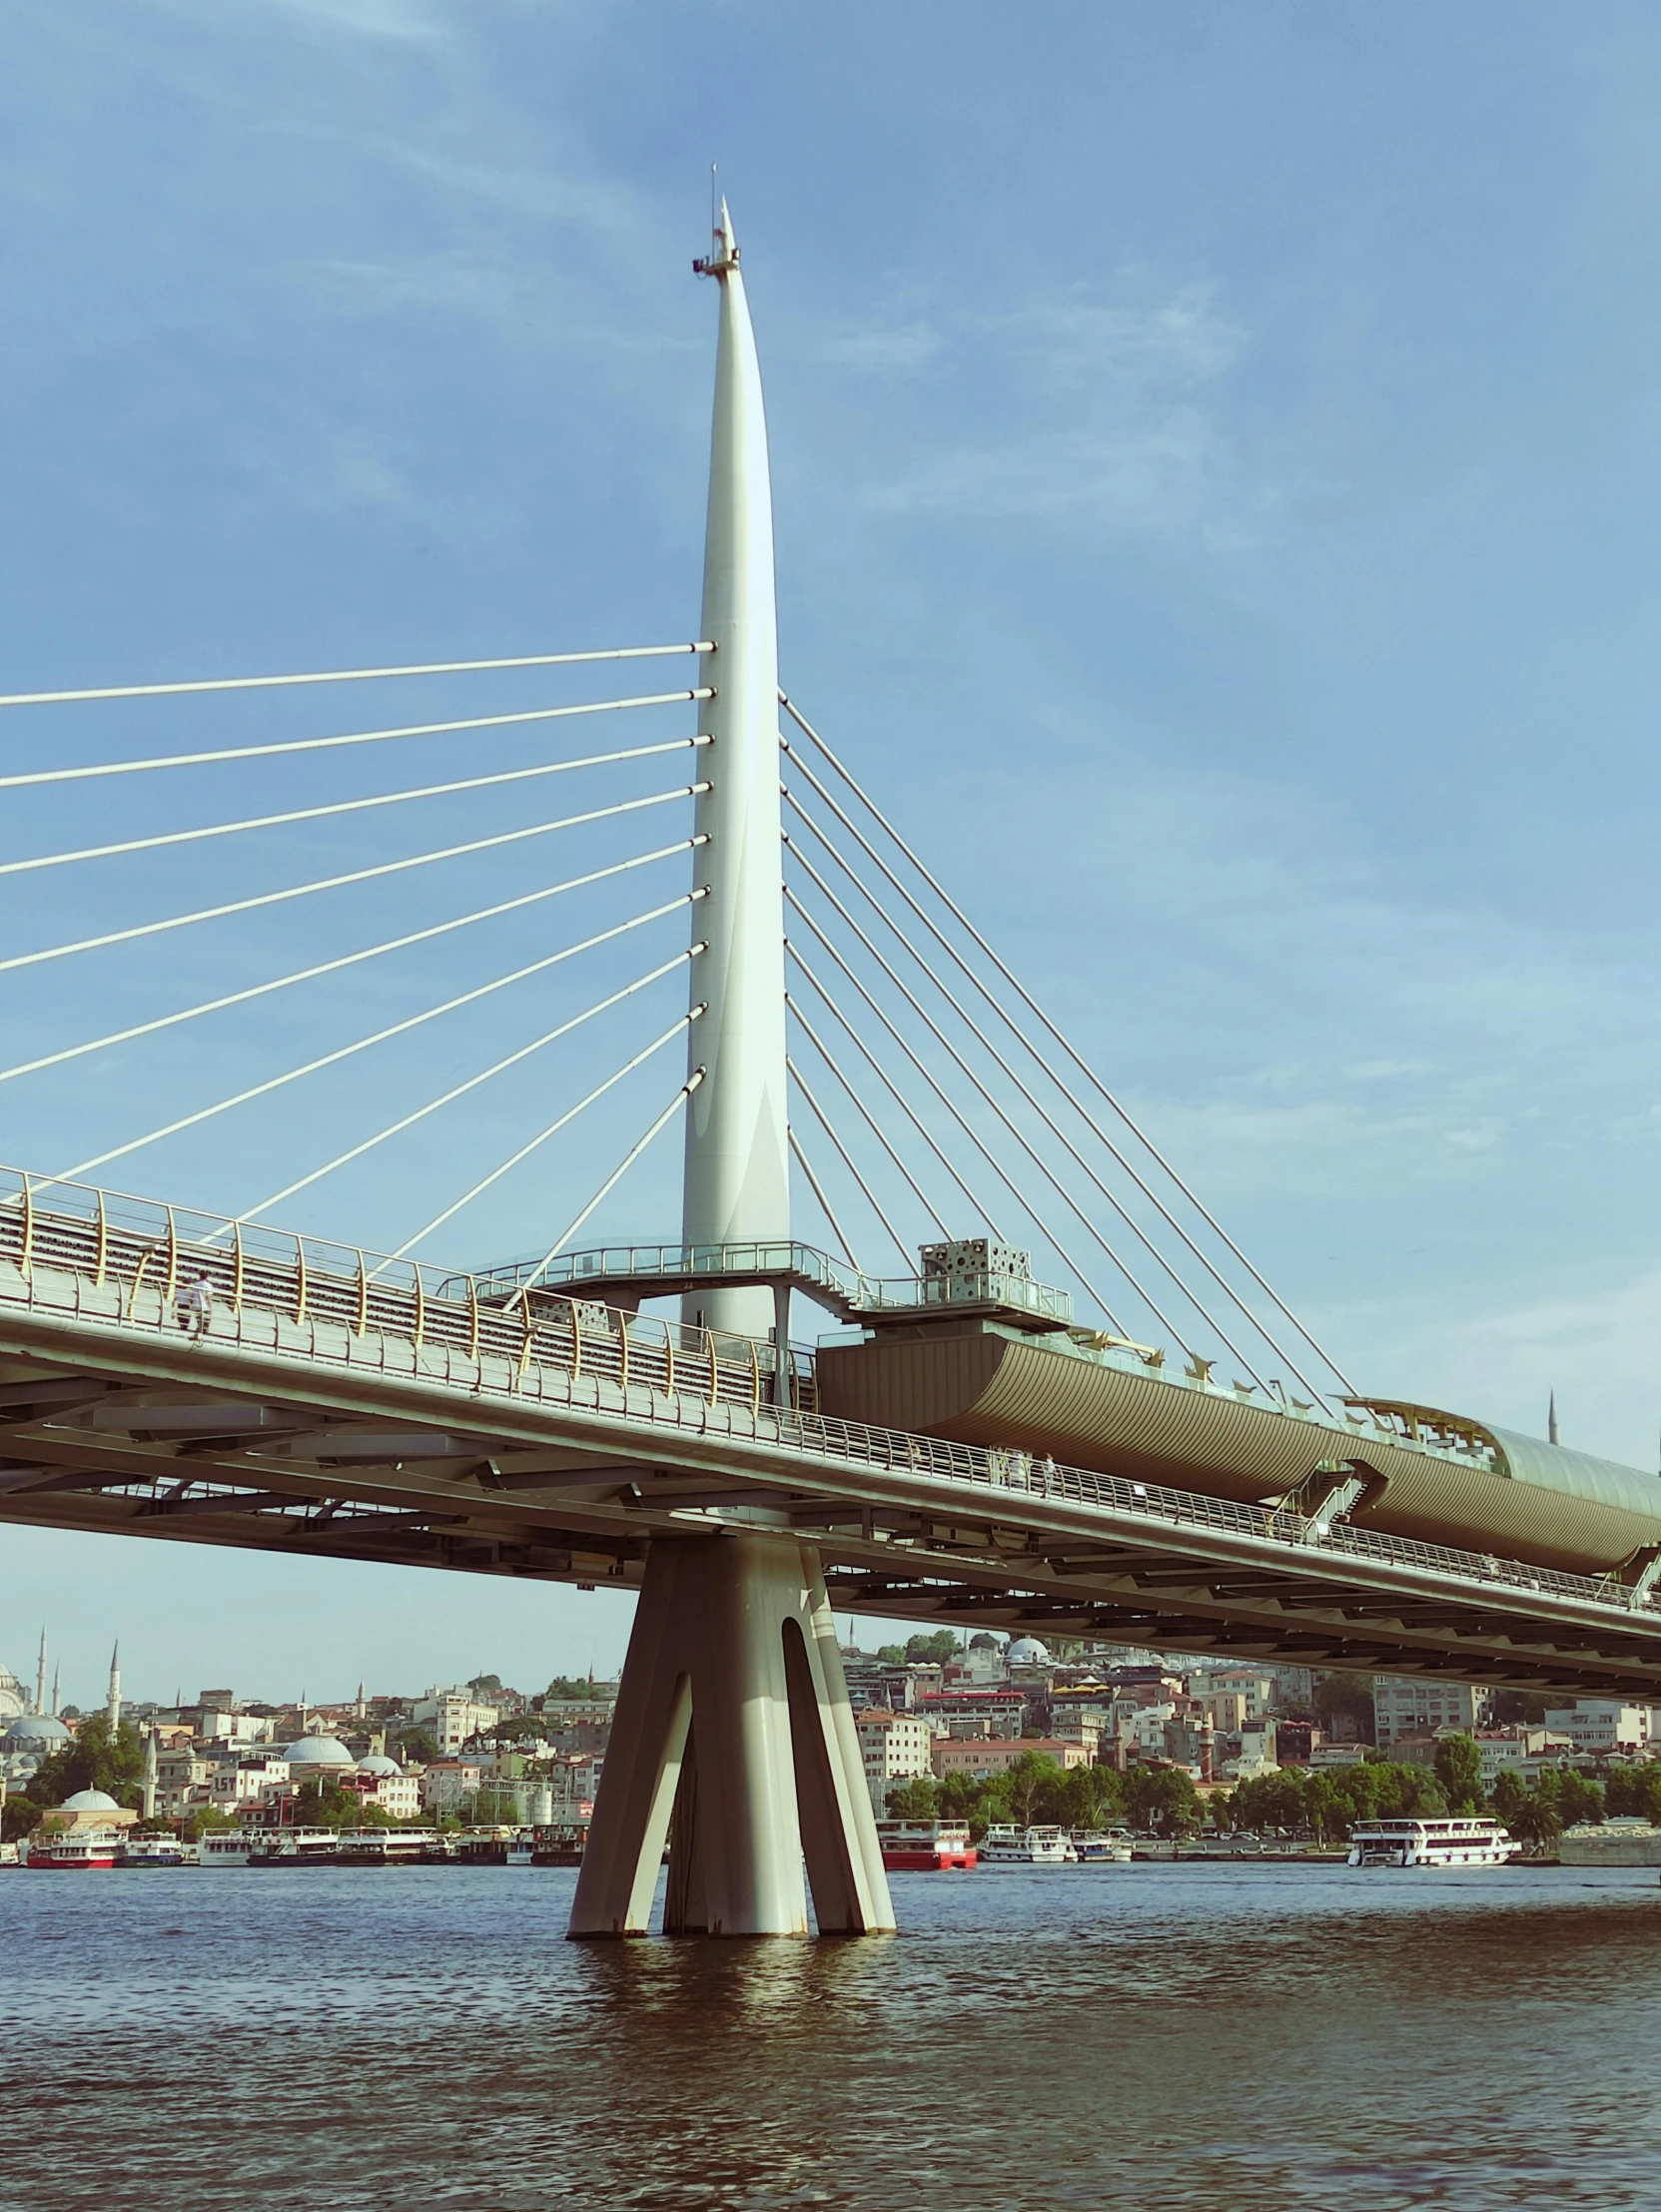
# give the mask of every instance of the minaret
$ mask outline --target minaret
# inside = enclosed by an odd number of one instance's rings
[[[107,1708],[110,1736],[113,1741],[119,1732],[122,1702],[119,1663],[119,1642],[112,1651]]]
[[[1558,1422],[1553,1388],[1549,1396],[1548,1409],[1548,1441],[1555,1446],[1559,1441]]]
[[[703,703],[699,729],[714,741],[698,754],[698,776],[712,786],[696,803],[695,884],[708,894],[693,906],[692,937],[708,948],[691,966],[690,1002],[708,1009],[689,1031],[688,1071],[708,1071],[687,1106],[682,1238],[697,1244],[787,1239],[790,1230],[786,1081],[777,646],[772,506],[761,378],[733,227],[723,200],[713,254],[693,266],[721,287],[700,636],[714,647],[701,661],[701,679],[716,695]],[[715,1289],[687,1299],[687,1319],[762,1337],[775,1319],[773,1295],[764,1288]]]
[[[147,1823],[155,1818],[158,1781],[158,1742],[155,1727],[149,1727],[145,1734],[145,1755],[142,1786],[142,1816]]]
[[[358,1687],[355,1711],[357,1719],[362,1720],[366,1718],[368,1710],[364,1683],[361,1681]]]
[[[49,1710],[53,1718],[58,1716],[60,1709],[60,1666],[54,1666],[50,1706]]]
[[[43,1625],[40,1638],[37,1666],[34,1706],[34,1713],[39,1716],[44,1716],[46,1712],[45,1698],[46,1690],[46,1663],[47,1647],[46,1632]]]

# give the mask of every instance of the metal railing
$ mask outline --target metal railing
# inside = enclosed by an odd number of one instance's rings
[[[1072,1319],[1072,1295],[1020,1276],[1001,1273],[873,1277],[804,1242],[778,1241],[696,1244],[617,1245],[559,1254],[551,1259],[520,1257],[472,1273],[482,1297],[501,1297],[529,1287],[567,1293],[589,1283],[661,1280],[670,1282],[788,1280],[848,1316],[942,1305],[996,1304],[1067,1325]]]
[[[1162,1528],[1227,1533],[1267,1549],[1305,1578],[1315,1563],[1405,1567],[1474,1596],[1503,1592],[1563,1600],[1610,1615],[1655,1617],[1658,1594],[1602,1577],[1573,1574],[1055,1463],[1016,1451],[991,1449],[819,1415],[808,1405],[770,1404],[770,1345],[564,1300],[565,1314],[488,1303],[472,1278],[302,1236],[238,1229],[231,1221],[87,1186],[52,1184],[0,1167],[0,1304],[122,1326],[152,1337],[175,1333],[178,1291],[199,1275],[214,1287],[209,1340],[341,1368],[408,1376],[464,1392],[475,1417],[456,1426],[476,1431],[482,1401],[544,1403],[702,1437],[729,1438],[783,1452],[831,1474],[872,1470],[941,1484],[942,1503],[1055,1501]]]

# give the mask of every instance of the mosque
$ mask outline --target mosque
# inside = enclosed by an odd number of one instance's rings
[[[0,1772],[8,1787],[16,1787],[32,1778],[44,1761],[73,1741],[73,1732],[58,1715],[59,1695],[58,1675],[54,1672],[49,1700],[46,1685],[47,1639],[43,1628],[38,1653],[35,1687],[32,1700],[23,1683],[8,1669],[0,1665]],[[120,1722],[120,1680],[117,1654],[112,1656],[109,1711],[115,1724]]]

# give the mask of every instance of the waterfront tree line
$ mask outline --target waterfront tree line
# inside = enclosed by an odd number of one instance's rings
[[[1343,1844],[1354,1825],[1378,1819],[1492,1816],[1523,1843],[1547,1845],[1566,1828],[1615,1816],[1643,1817],[1661,1826],[1661,1764],[1613,1771],[1605,1786],[1569,1770],[1545,1770],[1531,1786],[1512,1773],[1502,1773],[1489,1793],[1482,1791],[1480,1750],[1471,1739],[1458,1736],[1437,1744],[1433,1768],[1393,1762],[1370,1752],[1362,1761],[1336,1768],[1284,1767],[1202,1797],[1187,1774],[1172,1767],[1133,1768],[1124,1773],[1094,1765],[1065,1771],[1047,1753],[1027,1752],[1004,1774],[980,1780],[961,1775],[903,1781],[888,1792],[888,1815],[891,1819],[965,1821],[977,1841],[995,1824],[1054,1825],[1080,1830],[1125,1826],[1175,1837],[1283,1829],[1309,1829],[1324,1844]]]

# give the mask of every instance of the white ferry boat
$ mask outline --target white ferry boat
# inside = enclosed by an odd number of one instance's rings
[[[388,1865],[420,1863],[430,1847],[440,1841],[435,1831],[413,1829],[342,1831],[339,1845],[339,1862],[357,1865]]]
[[[1118,1834],[1095,1831],[1075,1831],[1071,1839],[1077,1860],[1081,1863],[1132,1863],[1133,1847],[1129,1839]]]
[[[210,1831],[203,1834],[197,1846],[198,1863],[206,1867],[246,1867],[258,1839],[247,1830]]]
[[[1347,1863],[1352,1867],[1439,1867],[1506,1864],[1518,1849],[1505,1828],[1490,1819],[1463,1817],[1431,1820],[1396,1819],[1367,1822],[1352,1828]]]
[[[174,1837],[157,1835],[128,1837],[120,1860],[121,1865],[144,1867],[179,1866],[187,1863],[187,1846]]]
[[[1078,1854],[1068,1834],[1058,1826],[1023,1827],[1005,1824],[990,1827],[981,1844],[979,1855],[983,1863],[994,1864],[1004,1863],[1043,1864],[1076,1862]]]

